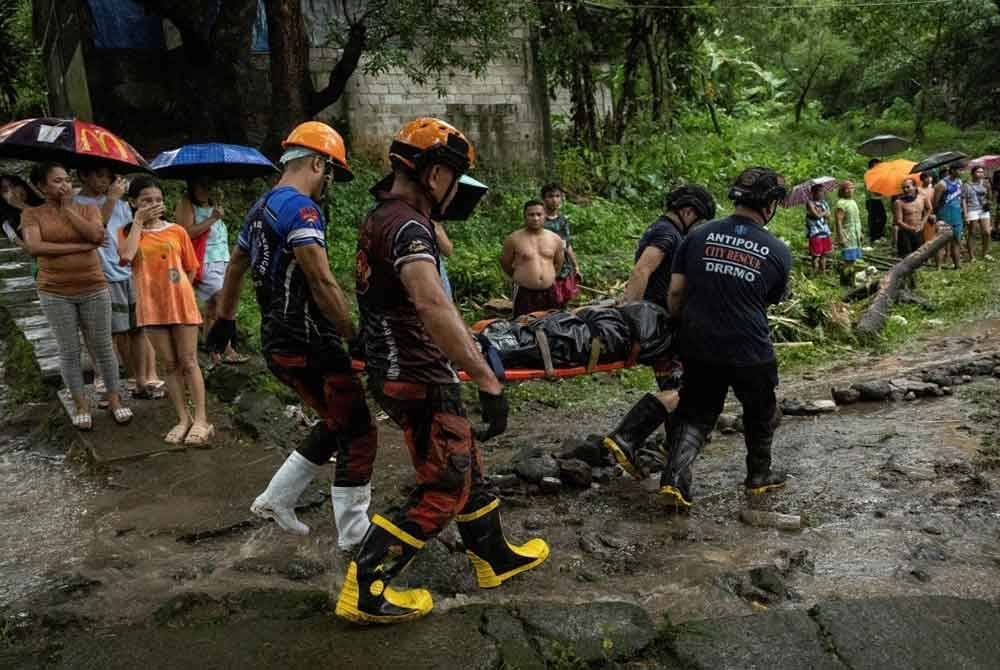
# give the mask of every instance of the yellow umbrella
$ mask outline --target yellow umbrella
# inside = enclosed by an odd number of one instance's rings
[[[896,160],[879,163],[865,173],[864,178],[865,184],[868,191],[882,196],[893,196],[902,194],[902,184],[905,179],[910,178],[916,179],[919,177],[910,173],[917,162],[901,159]]]

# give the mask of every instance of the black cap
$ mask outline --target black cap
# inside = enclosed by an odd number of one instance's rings
[[[753,167],[745,170],[738,177],[729,191],[729,198],[735,205],[743,205],[757,209],[763,209],[773,202],[783,200],[787,194],[784,178],[772,169],[764,167]]]

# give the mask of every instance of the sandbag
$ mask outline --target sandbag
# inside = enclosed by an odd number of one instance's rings
[[[639,342],[640,348],[639,363],[650,364],[661,358],[670,349],[673,335],[667,312],[660,306],[647,301],[639,301],[615,307],[629,325],[631,342]]]
[[[612,307],[585,307],[576,311],[576,315],[588,325],[592,337],[599,337],[601,345],[601,353],[597,362],[604,363],[622,361],[628,357],[631,346],[631,331],[628,323],[622,314],[616,309]]]

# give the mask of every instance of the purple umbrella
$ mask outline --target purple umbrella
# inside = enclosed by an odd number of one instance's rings
[[[792,207],[804,204],[811,199],[811,192],[813,187],[820,186],[824,195],[838,187],[838,180],[830,176],[822,176],[801,183],[795,186],[788,195],[783,202],[783,207]]]

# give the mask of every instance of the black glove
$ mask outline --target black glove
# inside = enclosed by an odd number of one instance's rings
[[[218,318],[210,329],[206,339],[206,345],[210,352],[220,354],[224,352],[235,337],[236,333],[236,324],[234,320],[228,319]]]
[[[503,391],[496,395],[479,390],[482,416],[486,424],[484,428],[475,431],[475,436],[478,441],[482,442],[490,439],[505,432],[507,428],[509,406]]]

